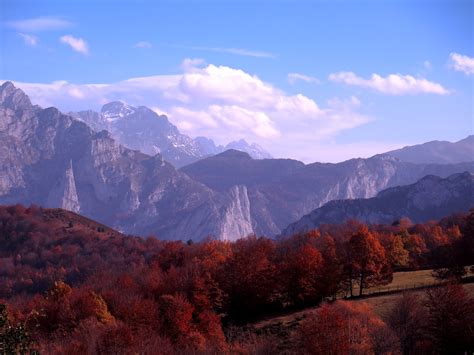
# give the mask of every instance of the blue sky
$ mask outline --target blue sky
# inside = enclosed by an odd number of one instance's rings
[[[13,81],[30,95],[33,101],[44,106],[54,105],[63,110],[98,109],[106,101],[119,99],[134,105],[146,105],[166,115],[184,132],[192,136],[206,135],[221,143],[242,137],[260,144],[277,157],[290,157],[307,161],[338,161],[357,156],[367,156],[396,147],[432,140],[459,140],[473,132],[473,55],[474,10],[472,1],[167,1],[42,1],[2,0],[0,79]]]

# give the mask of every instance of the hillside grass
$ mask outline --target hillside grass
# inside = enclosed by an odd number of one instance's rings
[[[411,289],[428,286],[434,285],[439,283],[440,281],[433,277],[433,269],[427,270],[422,270],[402,272],[397,272],[393,274],[393,279],[391,283],[387,285],[368,288],[362,294],[367,295],[384,292]],[[470,272],[468,267],[468,272],[466,276],[474,276],[474,273]],[[357,295],[357,288],[355,292]]]
[[[392,308],[396,300],[403,296],[403,292],[395,293],[389,294],[360,299],[356,299],[355,302],[364,302],[368,304],[373,308],[374,312],[383,318]],[[474,283],[466,283],[468,284],[463,284],[463,286],[470,296],[474,298]],[[423,297],[425,293],[425,289],[421,289],[417,290],[408,290],[405,292],[410,292],[418,295]]]
[[[374,287],[367,290],[364,295],[369,295],[370,297],[357,298],[349,299],[350,302],[363,302],[367,303],[373,308],[375,313],[382,317],[389,312],[395,301],[403,295],[403,291],[416,293],[423,296],[426,289],[424,287],[435,285],[439,283],[432,275],[432,270],[417,270],[419,271],[398,272],[394,273],[393,280],[389,285],[378,287]],[[291,331],[311,312],[319,307],[316,306],[282,315],[265,318],[253,324],[252,328],[258,331],[281,328]],[[467,283],[462,285],[471,296],[474,297],[474,283]],[[467,276],[474,276],[474,273],[468,272]],[[386,292],[393,292],[388,294],[383,294]]]

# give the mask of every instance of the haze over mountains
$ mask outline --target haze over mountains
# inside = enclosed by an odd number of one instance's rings
[[[145,107],[132,107],[115,101],[104,106],[100,114],[92,111],[83,111],[77,114],[80,121],[53,108],[44,109],[32,105],[28,97],[7,81],[0,89],[0,204],[34,203],[47,207],[60,207],[79,213],[125,232],[144,236],[154,234],[163,239],[197,240],[210,236],[221,239],[236,239],[252,233],[275,236],[291,223],[331,200],[338,199],[371,198],[385,188],[414,183],[428,174],[446,177],[455,173],[474,172],[474,161],[445,164],[426,164],[405,162],[385,154],[366,159],[353,159],[337,164],[312,163],[307,165],[292,159],[254,159],[247,153],[232,149],[197,161],[178,170],[165,160],[167,156],[177,165],[197,159],[199,154],[213,154],[222,149],[205,137],[193,139],[181,134],[166,118]],[[246,142],[239,141],[233,146],[244,150]],[[152,156],[124,146],[146,151],[152,148]],[[249,149],[256,155],[259,148],[252,144]],[[261,152],[259,158],[268,158]],[[114,133],[103,131],[104,127]]]
[[[96,131],[106,130],[110,132],[113,138],[126,147],[140,151],[149,155],[161,154],[163,158],[177,167],[186,165],[207,156],[217,154],[231,148],[247,152],[256,159],[271,158],[270,154],[256,144],[249,144],[243,139],[230,143],[226,146],[216,146],[213,140],[204,137],[192,138],[180,132],[177,127],[172,124],[165,115],[160,115],[145,106],[134,107],[118,101],[105,104],[99,113],[91,110],[69,113],[70,115],[83,121]]]
[[[355,219],[365,223],[385,223],[389,224],[398,219],[409,216],[412,221],[416,223],[426,222],[430,220],[437,220],[454,212],[466,212],[474,206],[474,176],[468,172],[452,175],[444,179],[433,175],[429,175],[410,185],[393,187],[379,192],[375,197],[367,199],[339,200],[332,201],[306,215],[296,222],[291,224],[283,230],[282,235],[289,236],[317,228],[322,224],[335,224],[344,222],[350,219]]]

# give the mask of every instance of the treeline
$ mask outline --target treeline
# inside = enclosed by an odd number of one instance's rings
[[[28,331],[21,338],[44,352],[79,353],[126,353],[131,351],[142,353],[159,348],[163,354],[179,351],[216,353],[229,352],[246,353],[259,342],[223,334],[233,325],[250,321],[261,315],[284,309],[309,306],[343,295],[349,296],[362,293],[366,287],[390,283],[394,270],[409,270],[435,266],[441,278],[459,278],[465,271],[465,265],[473,265],[474,213],[452,216],[441,221],[414,225],[407,220],[398,221],[392,225],[366,226],[354,221],[334,226],[324,226],[317,230],[276,241],[268,238],[251,236],[232,243],[210,240],[198,243],[166,242],[151,237],[146,239],[121,235],[93,222],[76,218],[71,213],[34,207],[27,208],[18,206],[0,207],[0,302],[8,306],[8,316],[3,317],[11,334]],[[400,344],[400,336],[395,334],[395,343]]]

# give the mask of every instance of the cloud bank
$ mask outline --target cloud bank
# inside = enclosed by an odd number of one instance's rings
[[[433,82],[423,78],[416,78],[409,75],[393,74],[383,77],[378,74],[373,73],[369,79],[365,79],[352,72],[337,72],[329,75],[329,80],[343,84],[365,88],[369,88],[384,94],[393,95],[405,95],[428,94],[446,95],[450,92],[440,84]]]
[[[170,120],[184,132],[192,136],[204,135],[214,139],[219,144],[242,138],[257,142],[279,157],[291,157],[310,161],[329,154],[319,149],[325,142],[341,132],[369,122],[371,118],[359,112],[361,104],[356,97],[344,99],[333,98],[322,108],[313,99],[301,94],[291,95],[251,74],[239,69],[224,66],[206,65],[200,60],[185,60],[183,64],[183,73],[175,75],[159,75],[133,78],[115,83],[72,84],[63,80],[45,84],[18,82],[14,83],[31,96],[32,101],[44,107],[56,106],[66,112],[72,110],[99,109],[104,103],[115,100],[122,100],[134,105],[143,105],[153,108],[156,112],[168,114]]]

